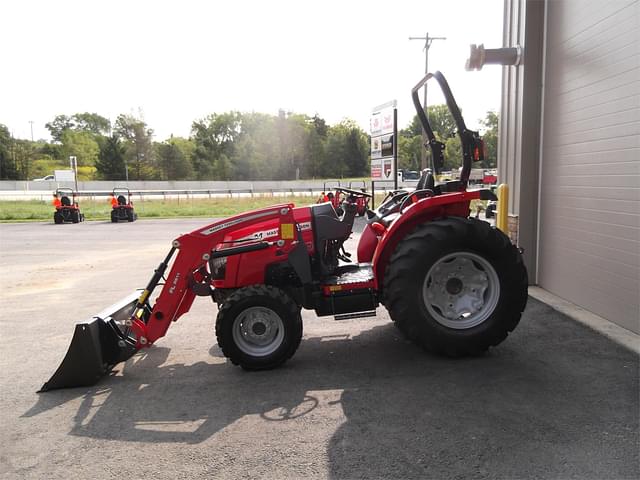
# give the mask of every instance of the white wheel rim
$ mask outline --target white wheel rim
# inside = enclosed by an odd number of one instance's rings
[[[481,324],[493,313],[500,297],[500,285],[497,273],[489,261],[475,253],[467,252],[455,252],[444,256],[434,263],[428,271],[424,281],[422,290],[424,304],[429,313],[437,322],[446,327],[460,330],[472,328]]]
[[[258,306],[248,308],[240,313],[234,320],[232,332],[234,342],[243,353],[256,357],[261,357],[269,355],[276,351],[280,346],[284,339],[284,323],[278,314],[269,308]]]

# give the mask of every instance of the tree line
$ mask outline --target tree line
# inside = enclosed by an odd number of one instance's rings
[[[67,169],[70,155],[77,157],[79,179],[85,180],[279,180],[325,178],[364,177],[370,174],[370,137],[354,122],[348,119],[332,126],[320,117],[281,111],[277,114],[231,112],[214,113],[192,123],[189,138],[173,136],[160,142],[154,140],[154,132],[140,116],[129,114],[119,115],[114,122],[96,113],[77,113],[73,115],[58,115],[45,125],[51,136],[51,141],[14,139],[5,125],[0,124],[0,180],[25,180],[50,174],[56,169]],[[428,107],[428,114],[436,136],[447,144],[445,169],[457,168],[460,164],[461,154],[453,120],[444,104]],[[410,125],[400,131],[398,141],[399,168],[419,171],[422,145],[420,125],[416,115]],[[498,115],[489,111],[483,123],[489,154],[483,168],[495,167]]]

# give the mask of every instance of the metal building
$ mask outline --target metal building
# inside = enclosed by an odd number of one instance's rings
[[[625,328],[640,333],[640,0],[505,0],[504,25],[504,47],[523,47],[520,65],[503,67],[503,92],[499,152],[499,178],[512,187],[509,209],[511,226],[518,243],[524,248],[531,283]]]

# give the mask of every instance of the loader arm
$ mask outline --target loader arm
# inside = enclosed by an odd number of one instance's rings
[[[149,284],[140,297],[130,321],[131,327],[137,338],[136,348],[147,347],[165,335],[171,323],[176,321],[189,310],[197,294],[210,295],[210,270],[208,266],[211,259],[265,249],[276,249],[284,255],[291,251],[297,238],[292,204],[282,204],[242,214],[216,222],[182,236],[173,241],[172,248],[164,262],[160,264]],[[261,223],[272,220],[279,220],[279,235],[277,241],[258,241],[239,246],[225,245],[224,238],[232,231],[239,228],[245,228],[253,223]],[[152,307],[147,304],[150,295],[163,277],[163,273],[175,251],[178,252],[161,291]]]
[[[210,295],[211,289],[209,260],[216,257],[229,256],[261,249],[277,249],[277,253],[284,257],[297,246],[296,227],[293,212],[293,204],[282,204],[238,215],[218,221],[180,237],[173,241],[170,251],[156,269],[148,284],[141,294],[132,294],[108,307],[85,322],[77,323],[71,343],[61,364],[52,376],[41,388],[41,392],[56,389],[92,385],[119,363],[127,360],[141,348],[149,346],[165,335],[171,323],[189,310],[196,295]],[[278,235],[269,242],[257,241],[238,246],[225,244],[225,237],[235,229],[242,228],[266,221],[278,222]],[[170,264],[170,270],[162,289],[155,302],[151,304],[151,297],[155,289],[165,277]]]

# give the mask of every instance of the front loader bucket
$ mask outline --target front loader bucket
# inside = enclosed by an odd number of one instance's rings
[[[70,346],[62,362],[54,374],[42,387],[39,392],[62,388],[67,388],[93,385],[104,375],[108,373],[117,363],[128,360],[136,351],[135,339],[129,335],[123,322],[131,317],[140,293],[135,292],[95,316],[87,322],[77,324],[74,333]]]

